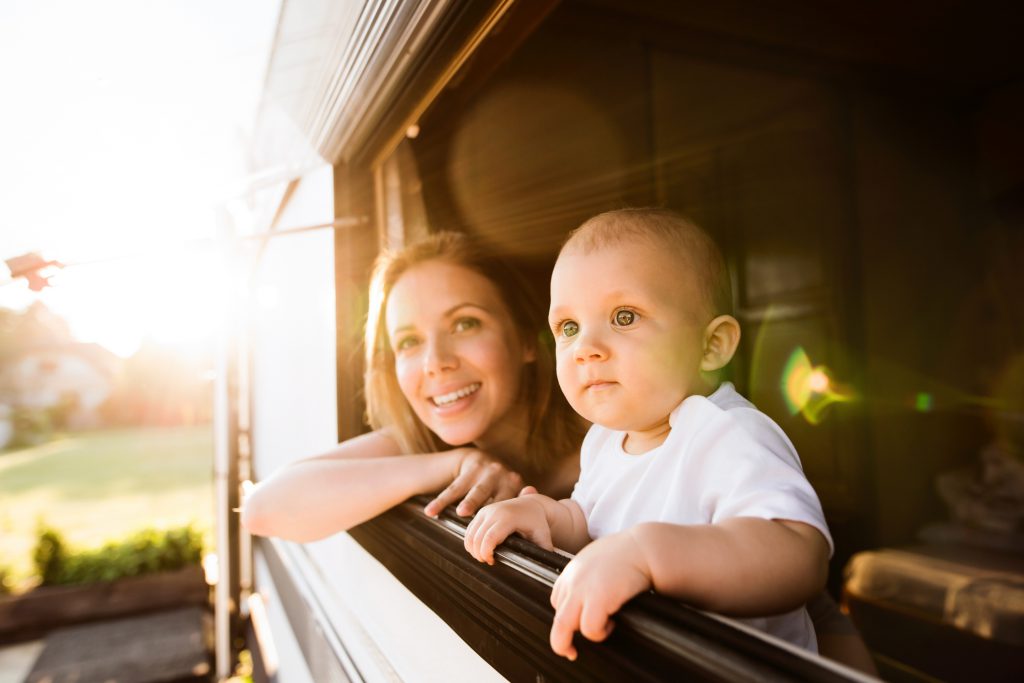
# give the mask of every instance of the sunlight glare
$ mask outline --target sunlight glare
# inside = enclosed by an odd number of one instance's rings
[[[807,352],[801,347],[797,347],[790,355],[781,375],[781,390],[788,409],[792,415],[801,414],[807,422],[813,425],[819,424],[825,419],[828,407],[835,403],[854,401],[858,397],[852,390],[837,383],[832,378],[829,369],[822,365],[813,366]]]
[[[145,337],[184,348],[210,343],[224,301],[212,291],[225,285],[214,249],[188,250],[185,245],[219,237],[216,207],[224,204],[245,175],[245,139],[257,102],[281,0],[227,0],[213,4],[195,0],[156,4],[119,0],[36,2],[13,0],[0,6],[0,70],[9,106],[0,111],[1,186],[6,190],[0,222],[4,260],[33,250],[70,265],[52,279],[52,287],[33,294],[21,280],[0,287],[0,306],[21,310],[38,299],[67,321],[77,339],[100,343],[121,356],[131,355]]]

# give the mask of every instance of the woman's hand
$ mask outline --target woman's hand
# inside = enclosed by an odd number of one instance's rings
[[[456,509],[456,513],[463,516],[472,516],[480,507],[489,502],[496,502],[515,497],[523,486],[523,479],[520,474],[508,469],[501,463],[475,448],[460,448],[452,451],[458,459],[452,483],[424,508],[424,513],[430,516],[436,516],[447,506],[461,499]]]

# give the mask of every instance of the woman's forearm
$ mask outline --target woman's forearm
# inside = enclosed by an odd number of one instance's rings
[[[299,542],[317,540],[359,524],[418,494],[434,492],[451,482],[457,463],[451,451],[442,453],[372,457],[313,458],[291,464],[256,486],[246,498],[242,510],[242,523],[254,535],[275,536]]]

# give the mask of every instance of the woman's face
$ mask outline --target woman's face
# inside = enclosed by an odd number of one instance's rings
[[[523,347],[509,313],[497,289],[486,277],[461,266],[437,260],[420,263],[404,273],[393,286],[384,314],[390,344],[395,356],[395,370],[400,388],[416,414],[437,436],[450,445],[474,444],[486,448],[489,441],[498,449],[511,445],[503,442],[525,427],[511,419],[519,394],[522,366],[534,359],[534,351]]]

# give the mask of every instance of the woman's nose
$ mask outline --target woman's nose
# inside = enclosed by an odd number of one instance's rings
[[[602,361],[606,359],[608,355],[607,349],[595,333],[585,333],[581,331],[577,340],[574,346],[574,357],[577,364],[581,364],[589,362]]]
[[[432,375],[457,368],[458,364],[457,356],[453,352],[448,343],[442,339],[432,339],[427,342],[426,354],[424,356],[424,371]]]

